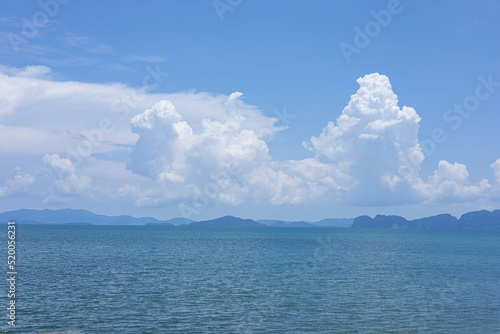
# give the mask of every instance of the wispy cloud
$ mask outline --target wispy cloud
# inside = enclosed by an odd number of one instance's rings
[[[124,57],[123,59],[124,61],[129,62],[136,62],[155,63],[160,63],[165,62],[168,60],[166,58],[158,56],[143,56],[131,55],[127,57]]]
[[[72,33],[67,33],[63,38],[63,40],[68,46],[81,49],[82,50],[94,54],[100,54],[109,55],[115,52],[112,46],[105,44],[99,43],[92,38],[87,36],[83,36]]]
[[[97,54],[109,55],[114,54],[114,48],[109,45],[105,44],[101,44],[94,47],[89,48],[85,49],[86,51],[90,53]]]
[[[92,39],[86,36],[76,35],[78,34],[72,33],[66,33],[62,38],[62,39],[68,46],[80,48],[88,46],[88,45],[93,43]]]
[[[10,26],[19,26],[21,25],[21,21],[18,17],[14,17],[13,16],[9,17],[0,17],[0,24],[4,24]]]
[[[69,67],[73,66],[78,67],[93,66],[103,62],[99,59],[86,57],[70,56],[66,57],[56,58],[40,57],[36,57],[37,61],[43,64],[53,67]]]

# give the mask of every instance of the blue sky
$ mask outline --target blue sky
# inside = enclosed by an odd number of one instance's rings
[[[54,0],[37,2],[0,1],[0,127],[0,211],[22,208],[81,208],[103,213],[169,218],[187,214],[194,220],[230,214],[251,218],[316,219],[382,213],[403,215],[409,218],[446,212],[459,215],[468,210],[500,208],[500,135],[498,130],[500,98],[500,46],[498,42],[500,5],[495,1],[456,1],[450,4],[427,1],[192,1],[108,2]],[[243,169],[232,175],[222,176],[234,161]],[[91,153],[74,157],[68,151],[89,148]],[[345,57],[346,44],[357,51]],[[465,105],[460,115],[453,106]]]

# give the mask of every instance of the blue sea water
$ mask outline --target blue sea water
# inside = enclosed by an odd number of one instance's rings
[[[2,287],[3,320],[0,329],[6,332],[35,333],[425,333],[500,333],[500,231],[468,230],[407,230],[272,228],[211,228],[144,226],[51,226],[17,225],[17,324],[14,332],[7,324],[7,283]],[[7,260],[6,231],[2,241],[2,252]]]

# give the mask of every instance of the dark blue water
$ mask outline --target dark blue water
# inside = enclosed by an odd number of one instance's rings
[[[269,228],[204,228],[129,226],[53,226],[17,225],[18,262],[17,293],[17,332],[36,333],[409,333],[421,332],[442,333],[500,333],[500,231],[454,230],[392,230]],[[5,315],[0,328],[7,331],[7,283],[2,294]],[[7,261],[6,234],[4,230],[2,253]]]

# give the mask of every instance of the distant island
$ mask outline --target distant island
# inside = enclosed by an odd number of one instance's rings
[[[378,215],[373,218],[365,215],[354,218],[330,218],[314,222],[304,221],[288,221],[264,219],[260,220],[244,219],[231,216],[226,216],[210,220],[196,221],[185,218],[175,218],[163,221],[150,217],[136,218],[128,215],[116,216],[111,216],[96,214],[86,210],[61,209],[57,210],[36,210],[23,209],[0,213],[0,223],[6,223],[13,220],[20,224],[33,224],[72,225],[80,226],[91,225],[130,225],[163,226],[172,227],[177,226],[200,227],[235,227],[310,228],[332,227],[341,228],[377,228],[400,229],[500,229],[500,210],[489,211],[485,210],[465,213],[459,219],[449,214],[444,214],[412,220],[408,220],[401,216],[389,215]]]
[[[409,221],[401,216],[394,216],[378,215],[373,219],[368,216],[362,216],[355,218],[351,228],[382,228],[405,229],[500,229],[500,210],[495,210],[491,212],[486,210],[481,211],[469,212],[462,215],[459,219],[449,214],[442,214],[434,216],[417,219]]]
[[[175,218],[167,220],[159,220],[155,218],[149,217],[136,218],[128,215],[116,216],[111,216],[96,214],[87,210],[80,210],[66,209],[52,210],[48,209],[39,210],[22,209],[0,213],[0,223],[5,223],[8,221],[15,221],[19,224],[39,224],[66,225],[135,225],[158,226],[182,226],[205,227],[310,227],[314,228],[321,227],[351,227],[354,220],[353,218],[331,218],[315,222],[270,220],[271,219],[260,220],[244,219],[231,216],[226,216],[210,220],[199,221],[195,221],[185,218]]]

